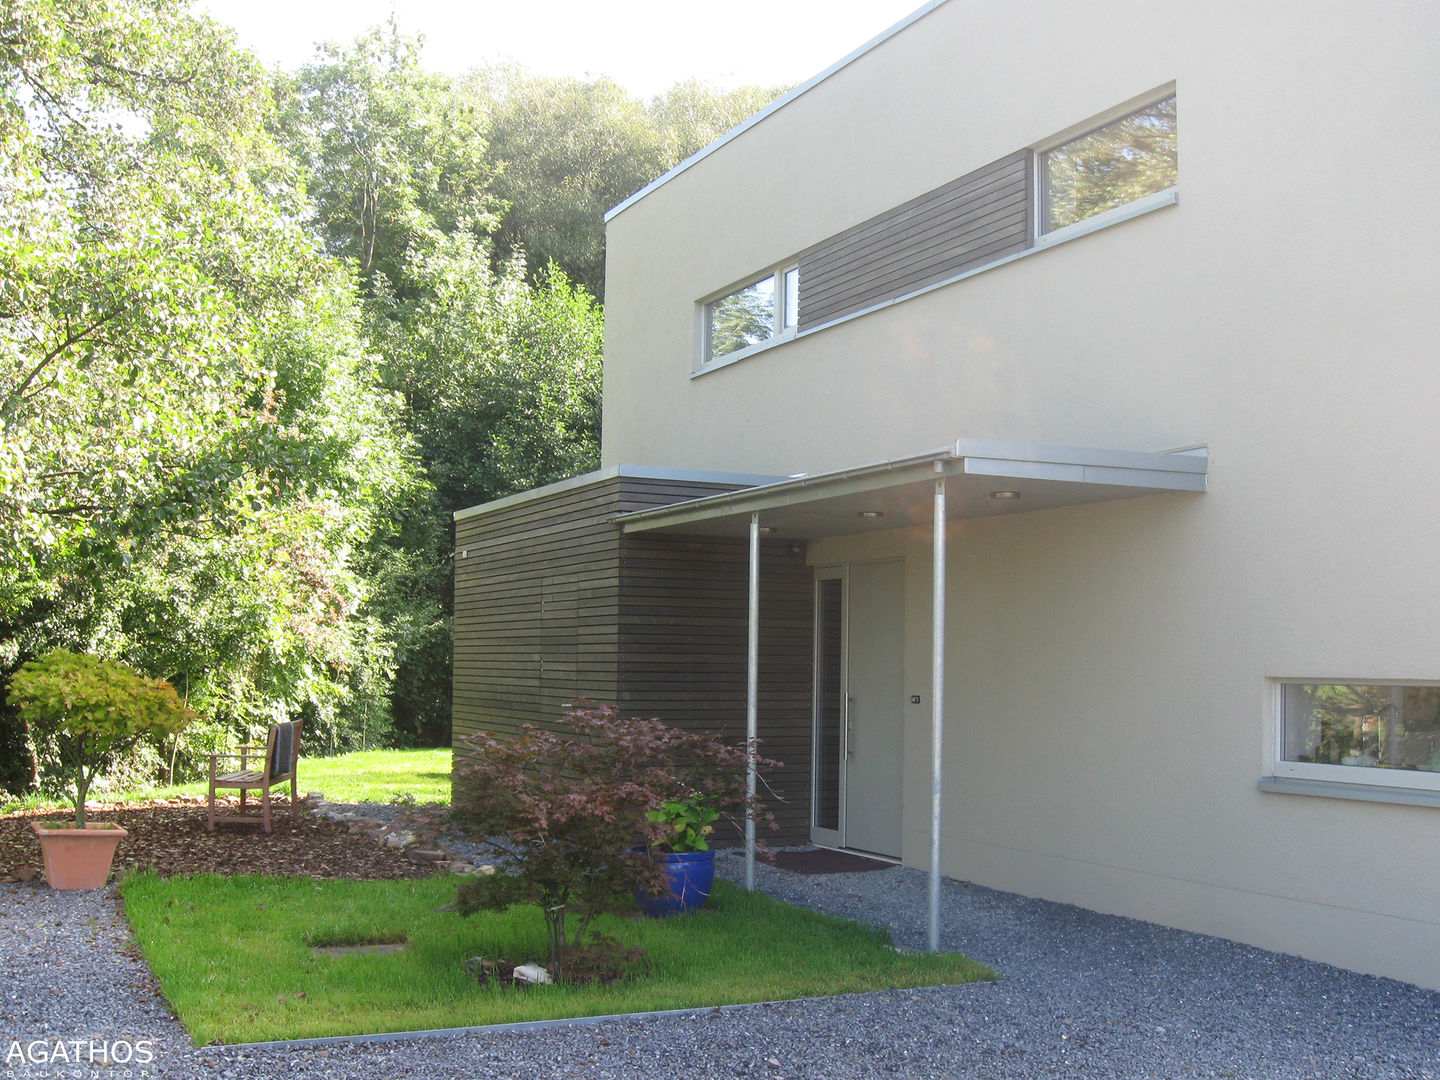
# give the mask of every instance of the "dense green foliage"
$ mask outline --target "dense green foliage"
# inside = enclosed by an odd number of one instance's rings
[[[448,80],[420,68],[418,47],[391,29],[365,36],[349,49],[331,49],[282,84],[277,134],[302,165],[312,200],[311,226],[329,250],[355,264],[361,281],[360,306],[368,339],[380,357],[377,382],[404,402],[400,418],[423,466],[425,484],[394,504],[359,556],[373,590],[369,607],[393,637],[396,661],[388,706],[399,737],[424,743],[449,741],[452,511],[584,471],[598,464],[602,319],[596,303],[555,267],[527,282],[520,257],[497,264],[489,237],[496,220],[482,111]]]
[[[5,1],[0,10],[4,214],[0,221],[0,661],[8,671],[56,644],[121,657],[174,682],[211,725],[260,726],[277,716],[304,713],[321,739],[339,743],[349,714],[383,700],[389,661],[384,630],[361,612],[367,586],[352,566],[352,550],[372,532],[372,514],[417,483],[395,403],[376,391],[347,267],[324,254],[295,218],[301,203],[293,166],[268,135],[269,80],[220,27],[192,16],[175,0]]]
[[[677,853],[705,852],[710,849],[708,837],[713,831],[713,823],[721,817],[720,812],[701,795],[688,798],[667,800],[660,807],[645,812],[646,820],[664,830],[664,838],[657,846],[662,850]]]
[[[512,68],[491,68],[475,74],[468,89],[492,118],[490,135],[493,158],[502,165],[493,189],[508,206],[496,235],[498,252],[522,251],[534,273],[554,261],[593,296],[604,299],[604,213],[768,103],[780,90],[747,87],[725,93],[694,81],[681,83],[646,104],[628,96],[614,80],[535,77]]]
[[[176,734],[195,718],[167,681],[146,678],[125,664],[58,649],[25,664],[12,679],[7,699],[23,713],[37,744],[53,757],[59,773],[72,784],[77,828],[85,828],[85,799],[96,776],[144,738]]]
[[[494,205],[487,191],[494,168],[488,161],[484,114],[454,92],[450,79],[421,67],[419,43],[400,35],[392,22],[386,30],[374,29],[347,49],[330,45],[292,77],[281,79],[276,93],[282,103],[277,132],[302,169],[312,204],[311,224],[330,252],[354,263],[368,294],[387,284],[391,292],[401,287],[412,244],[464,231],[483,239],[495,224]]]
[[[579,106],[517,73],[501,94],[494,78],[462,83],[424,70],[416,44],[381,28],[291,74],[265,74],[225,28],[192,13],[183,0],[0,0],[0,680],[57,645],[119,659],[173,683],[202,720],[168,748],[171,772],[182,775],[233,728],[248,736],[277,719],[303,716],[312,753],[370,744],[449,741],[451,524],[453,510],[592,468],[598,457],[601,314],[598,304],[600,213],[717,129],[751,99],[682,88],[647,109],[598,84],[580,84]],[[0,786],[22,790],[38,779],[30,740],[15,710],[0,710]],[[583,182],[556,182],[565,205],[544,202],[554,165]],[[526,142],[517,124],[522,114],[546,137]]]

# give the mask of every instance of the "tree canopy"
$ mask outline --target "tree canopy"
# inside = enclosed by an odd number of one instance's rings
[[[523,252],[533,274],[553,261],[593,296],[604,299],[604,213],[769,103],[781,90],[747,87],[725,92],[696,81],[682,82],[646,103],[628,95],[615,81],[602,77],[588,80],[534,76],[512,67],[494,67],[474,73],[465,89],[491,117],[491,154],[500,165],[493,190],[507,205],[495,237],[499,253]]]
[[[374,503],[414,483],[415,466],[393,404],[376,391],[349,272],[295,222],[302,202],[294,168],[267,131],[271,98],[265,72],[232,46],[229,32],[169,0],[53,4],[9,0],[3,10],[3,216],[0,220],[0,486],[0,659],[9,668],[57,643],[143,660],[152,674],[172,677],[215,718],[245,722],[346,698],[353,679],[363,583],[350,568],[350,548],[367,534]]]
[[[392,20],[388,27],[373,29],[350,46],[323,45],[316,60],[278,83],[280,137],[301,167],[312,203],[311,225],[331,253],[353,263],[367,292],[375,292],[375,276],[383,276],[392,291],[400,286],[405,255],[413,240],[461,232],[486,237],[498,220],[489,189],[495,169],[487,157],[486,117],[476,104],[455,93],[452,80],[421,67],[419,41],[401,35]]]
[[[218,25],[179,0],[0,0],[0,682],[29,660],[59,646],[127,661],[150,677],[168,679],[202,718],[185,738],[196,747],[225,728],[305,715],[317,749],[342,749],[360,739],[448,741],[451,511],[593,468],[599,456],[604,211],[773,96],[757,89],[728,94],[690,83],[643,104],[608,80],[553,80],[499,68],[459,81],[424,69],[419,43],[381,26],[348,46],[326,46],[300,71],[267,73]],[[0,760],[20,762],[25,729],[14,713],[0,714]],[[29,760],[0,784],[32,780]]]

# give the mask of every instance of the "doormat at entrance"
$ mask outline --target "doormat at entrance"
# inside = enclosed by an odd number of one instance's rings
[[[895,865],[885,861],[851,853],[822,848],[773,852],[772,865],[784,870],[805,874],[827,874],[857,872],[884,869]]]

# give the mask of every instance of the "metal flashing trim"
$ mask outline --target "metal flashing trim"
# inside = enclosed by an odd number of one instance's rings
[[[576,1027],[589,1027],[634,1020],[642,1021],[672,1017],[711,1015],[811,1002],[832,1002],[843,999],[853,1000],[883,994],[889,991],[866,991],[819,997],[805,997],[702,1006],[645,1012],[633,1012],[438,1029],[360,1034],[273,1041],[216,1045],[213,1049],[223,1051],[269,1049],[298,1049],[353,1044],[396,1042],[435,1038],[451,1038],[470,1035]],[[943,985],[913,987],[907,993],[921,994],[954,989]]]
[[[1179,452],[1165,451],[1134,451],[960,437],[949,451],[956,457],[971,459],[994,459],[998,461],[1048,462],[1123,469],[1143,469],[1204,475],[1208,466],[1208,452],[1206,446],[1198,445]]]
[[[625,465],[621,464],[607,467],[453,512],[453,519],[457,522],[471,517],[609,480],[623,477],[654,480],[742,485],[747,488],[771,484],[785,478],[767,474],[751,474]]]
[[[772,102],[764,108],[639,190],[606,212],[603,219],[605,223],[671,180],[805,93],[874,49],[948,0],[929,0],[920,7],[850,53]]]
[[[910,482],[929,473],[932,463],[951,461],[950,448],[941,448],[923,454],[889,460],[828,473],[796,475],[771,484],[703,497],[661,507],[617,515],[615,520],[628,532],[686,521],[697,521],[748,508],[761,509],[819,500],[854,491],[861,491]]]
[[[1202,451],[1180,453],[1123,451],[1035,444],[1010,444],[978,439],[961,439],[956,442],[953,453],[963,459],[964,474],[1003,478],[1034,479],[1179,491],[1205,491],[1209,456]]]
[[[1263,792],[1428,807],[1440,807],[1440,791],[1354,783],[1348,783],[1274,776],[1261,778],[1256,785]]]

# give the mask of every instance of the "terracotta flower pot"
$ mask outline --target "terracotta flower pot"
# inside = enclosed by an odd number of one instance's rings
[[[49,827],[41,823],[30,823],[40,842],[46,881],[52,888],[63,890],[100,888],[106,884],[117,845],[128,833],[121,827],[105,824],[87,824],[84,829]]]

